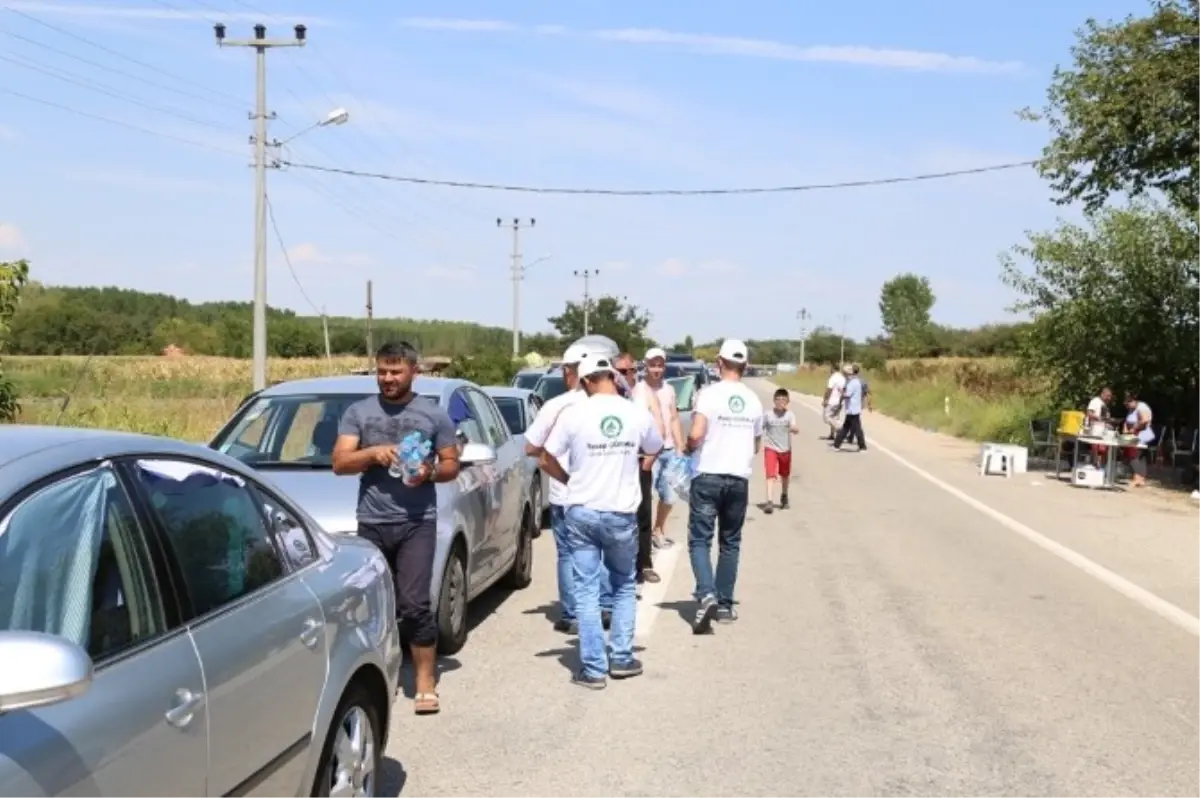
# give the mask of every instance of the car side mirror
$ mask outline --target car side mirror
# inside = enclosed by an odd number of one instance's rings
[[[496,461],[497,457],[497,453],[491,446],[481,443],[467,443],[462,447],[462,451],[460,455],[460,462],[464,465],[478,465],[492,463]]]
[[[0,714],[14,710],[35,708],[58,703],[77,697],[88,690],[93,678],[93,663],[88,654],[78,645],[61,637],[38,632],[22,631],[2,631],[0,635]]]

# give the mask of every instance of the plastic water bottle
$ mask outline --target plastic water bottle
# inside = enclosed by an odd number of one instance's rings
[[[414,481],[419,477],[422,466],[428,457],[432,449],[432,443],[423,436],[419,431],[414,430],[405,435],[398,445],[397,463],[390,467],[389,473],[392,477],[402,479],[408,482]]]
[[[693,457],[673,453],[669,455],[670,459],[664,465],[666,480],[678,497],[686,502],[690,501],[690,485],[695,473],[695,461]]]

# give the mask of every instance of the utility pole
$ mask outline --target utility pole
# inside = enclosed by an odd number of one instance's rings
[[[840,324],[840,334],[841,338],[839,364],[845,366],[845,351],[846,327],[849,316],[843,313],[839,316]]]
[[[226,40],[226,25],[219,23],[213,26],[217,42],[220,47],[241,47],[254,48],[256,52],[256,108],[251,117],[255,122],[255,133],[251,140],[255,146],[255,249],[253,327],[253,387],[256,391],[266,388],[267,331],[266,326],[267,269],[267,198],[266,189],[267,147],[275,144],[267,141],[267,121],[275,116],[267,112],[266,85],[266,54],[269,49],[281,47],[300,47],[306,43],[306,26],[298,24],[294,28],[294,39],[267,39],[265,24],[254,25],[254,38],[246,40]],[[270,167],[278,168],[277,162]]]
[[[332,377],[333,373],[331,346],[328,323],[328,319],[324,305],[321,309],[321,317],[323,330],[324,346],[327,363],[327,368],[328,372]]]
[[[372,281],[368,280],[366,286],[366,343],[368,367],[372,366],[370,365],[375,353],[373,334],[373,312],[372,289]]]
[[[514,218],[509,225],[512,231],[511,272],[511,278],[513,283],[512,296],[512,355],[514,359],[519,357],[520,343],[520,286],[524,276],[524,268],[522,264],[522,255],[520,247],[520,230],[531,228],[536,225],[536,220],[532,218],[524,221]],[[498,228],[506,226],[502,219],[497,218],[496,223]]]
[[[586,337],[590,332],[589,324],[590,318],[590,279],[599,275],[599,270],[586,270],[580,271],[578,270],[574,271],[574,275],[583,279],[584,284],[583,301],[583,333]]]
[[[802,369],[806,362],[806,341],[808,333],[806,325],[807,320],[811,318],[809,313],[806,308],[802,308],[797,312],[796,317],[800,325],[800,350],[799,365]]]

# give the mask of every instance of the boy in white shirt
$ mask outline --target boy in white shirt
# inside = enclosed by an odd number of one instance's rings
[[[641,496],[639,452],[656,456],[664,443],[649,412],[643,405],[623,399],[618,394],[612,362],[606,354],[587,352],[580,361],[579,374],[589,398],[567,409],[546,441],[545,451],[556,458],[566,457],[570,471],[562,469],[561,460],[546,460],[547,473],[567,485],[566,522],[574,582],[574,597],[578,619],[581,668],[572,678],[573,683],[592,689],[604,689],[608,676],[618,679],[641,675],[643,664],[633,656],[636,613],[636,577],[638,550],[637,511]],[[599,594],[606,567],[614,595],[609,656],[600,616]]]
[[[718,364],[721,380],[706,387],[699,393],[688,440],[688,449],[696,452],[696,474],[690,486],[689,553],[696,584],[694,595],[698,605],[693,621],[693,632],[698,635],[711,631],[712,621],[731,622],[738,618],[733,603],[742,532],[749,498],[749,481],[763,432],[763,408],[760,400],[741,380],[748,362],[748,350],[743,342],[727,338],[719,349]],[[711,560],[711,548],[715,530],[719,538],[719,554],[715,574]]]

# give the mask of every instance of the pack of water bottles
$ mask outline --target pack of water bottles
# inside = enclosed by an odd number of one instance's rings
[[[389,474],[393,477],[402,479],[407,482],[415,482],[420,476],[421,468],[428,458],[432,450],[432,442],[423,436],[420,431],[414,430],[404,436],[398,445],[397,454],[397,463],[389,469]]]
[[[663,466],[665,479],[677,496],[685,502],[690,502],[690,485],[696,474],[696,458],[672,452],[665,452],[659,456],[664,460]]]

